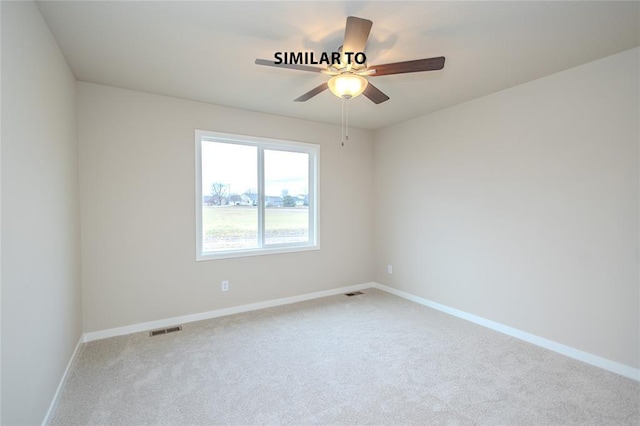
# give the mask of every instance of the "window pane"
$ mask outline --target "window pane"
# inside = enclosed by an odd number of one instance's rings
[[[269,150],[264,150],[265,189],[265,244],[279,244],[309,242],[309,154],[303,153]]]
[[[202,192],[203,253],[222,250],[254,248],[258,247],[257,168],[257,148],[252,146],[206,141],[202,141]]]

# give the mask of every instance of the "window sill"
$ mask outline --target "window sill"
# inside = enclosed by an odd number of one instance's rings
[[[296,246],[280,247],[256,249],[239,250],[222,252],[211,252],[196,255],[196,261],[202,261],[248,257],[267,255],[290,253],[299,252],[318,250],[320,249],[319,245],[309,245],[307,246]]]

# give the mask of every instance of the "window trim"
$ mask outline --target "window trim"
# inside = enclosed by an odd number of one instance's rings
[[[201,261],[296,252],[320,249],[320,228],[319,217],[320,195],[319,187],[320,177],[319,170],[320,148],[318,144],[217,132],[200,130],[195,130],[195,169],[196,261]],[[258,197],[258,248],[240,249],[203,253],[202,182],[202,141],[209,141],[238,144],[257,147]],[[265,245],[263,240],[265,220],[264,209],[264,149],[291,152],[301,152],[309,154],[309,243],[289,243]]]

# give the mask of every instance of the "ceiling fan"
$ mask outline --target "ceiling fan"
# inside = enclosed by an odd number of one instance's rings
[[[368,81],[365,77],[373,77],[397,74],[439,70],[443,68],[445,60],[444,56],[378,65],[367,65],[364,52],[372,25],[372,21],[352,16],[348,16],[346,22],[344,41],[337,54],[331,54],[337,56],[339,60],[330,62],[325,69],[305,64],[300,53],[294,61],[274,61],[256,58],[255,63],[261,65],[327,74],[333,77],[294,100],[296,102],[304,102],[328,89],[337,96],[344,99],[349,99],[362,94],[376,104],[387,101],[389,97]],[[359,53],[366,61],[357,61]]]

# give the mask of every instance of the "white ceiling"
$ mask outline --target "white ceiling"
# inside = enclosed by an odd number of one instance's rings
[[[328,79],[326,75],[253,65],[256,58],[272,59],[275,51],[334,51],[341,45],[346,17],[352,15],[372,20],[373,25],[366,51],[370,65],[438,56],[446,56],[445,68],[441,71],[374,77],[370,80],[392,99],[376,106],[363,96],[350,100],[349,114],[351,126],[376,129],[456,104],[638,46],[640,38],[640,3],[634,2],[242,2],[193,1],[157,2],[76,1],[70,2],[45,1],[38,4],[73,72],[79,80],[222,105],[330,123],[340,123],[341,100],[327,91],[304,103],[294,103],[293,99]]]

